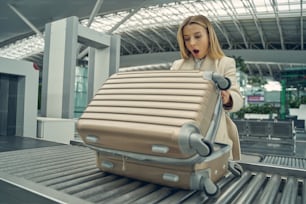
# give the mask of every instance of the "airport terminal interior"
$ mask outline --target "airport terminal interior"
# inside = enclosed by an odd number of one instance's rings
[[[40,0],[2,0],[0,8],[0,192],[0,204],[31,203],[175,203],[258,203],[306,204],[306,199],[306,42],[306,0],[129,0]],[[155,183],[153,178],[149,181],[105,171],[101,168],[115,168],[113,163],[99,160],[101,155],[114,156],[121,154],[120,150],[112,151],[94,146],[99,140],[95,135],[82,136],[77,124],[89,104],[97,95],[108,92],[100,87],[112,76],[124,76],[133,72],[137,78],[144,73],[152,75],[170,70],[173,62],[181,57],[177,40],[177,33],[179,26],[185,18],[193,15],[204,15],[211,21],[223,51],[236,62],[236,76],[243,99],[243,106],[239,111],[228,114],[238,129],[241,151],[241,159],[237,161],[226,159],[229,171],[211,184],[204,183],[203,189],[183,188]],[[178,183],[185,179],[177,176],[183,167],[182,162],[177,171],[163,174],[162,179],[168,182]],[[139,156],[136,150],[119,157],[120,169],[129,168],[127,163]],[[124,93],[129,93],[129,88],[135,86],[146,89],[145,80],[134,84],[122,83]],[[106,129],[106,133],[115,137],[124,138],[117,133],[123,130],[123,125]],[[160,155],[169,151],[167,145],[152,145],[152,151]],[[137,121],[144,133],[159,132],[159,129],[148,130],[148,122]],[[129,118],[126,114],[112,121],[101,121],[101,127]],[[140,166],[130,174],[143,175],[148,168]],[[209,168],[201,178],[219,173]],[[106,107],[100,112],[110,118],[111,108]],[[127,105],[117,105],[120,110],[127,111]],[[213,155],[219,149],[209,145]],[[201,157],[208,163],[213,156]],[[218,189],[217,193],[209,193],[214,186]],[[140,107],[151,106],[152,101]],[[165,163],[179,160],[161,160]],[[167,113],[171,113],[172,107],[168,106]],[[156,117],[160,124],[165,120]],[[191,178],[190,187],[196,182]],[[152,162],[158,156],[151,156]],[[157,111],[149,116],[158,115]],[[88,127],[94,124],[87,122]],[[118,131],[112,135],[113,130]]]

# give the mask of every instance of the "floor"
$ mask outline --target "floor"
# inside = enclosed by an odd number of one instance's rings
[[[28,203],[47,204],[56,204],[57,202],[50,200],[49,199],[36,194],[26,190],[22,188],[20,188],[15,185],[14,185],[2,180],[0,180],[0,191],[2,196],[0,196],[0,203],[3,204],[9,204]]]
[[[26,137],[16,136],[0,136],[0,152],[12,151],[26,149],[36,148],[53,146],[58,145],[63,145],[58,143],[46,141],[38,139]]]
[[[55,146],[57,145],[61,145],[63,144],[32,138],[28,137],[14,136],[0,136],[0,152],[11,151],[26,149]],[[301,157],[306,158],[306,132],[297,132],[296,135],[296,152],[295,156],[297,157]],[[76,145],[78,144],[80,139],[76,139],[78,140],[72,142],[72,144]],[[260,154],[260,152],[257,153]]]

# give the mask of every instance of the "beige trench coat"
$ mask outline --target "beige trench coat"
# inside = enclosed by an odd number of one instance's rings
[[[206,71],[211,71],[216,72],[230,79],[232,84],[229,90],[233,101],[233,105],[231,109],[227,110],[223,109],[222,112],[221,119],[218,131],[217,130],[216,142],[224,143],[232,146],[231,159],[236,160],[240,160],[240,153],[241,155],[239,137],[236,125],[233,122],[228,115],[228,112],[235,112],[239,110],[243,105],[243,99],[241,94],[239,90],[239,85],[236,78],[236,67],[235,60],[231,58],[225,56],[218,60],[213,60],[207,56],[201,66],[199,70]],[[173,66],[172,64],[171,70],[194,70],[195,64],[194,60],[192,58],[185,60],[182,59],[174,61]]]

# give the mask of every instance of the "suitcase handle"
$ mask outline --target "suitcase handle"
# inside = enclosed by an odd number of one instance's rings
[[[190,145],[200,156],[205,157],[210,156],[213,151],[213,146],[210,141],[205,140],[201,134],[197,133],[192,133],[190,136]]]
[[[213,152],[213,145],[211,140],[207,140],[200,132],[200,130],[197,124],[191,122],[189,123],[185,123],[180,130],[179,139],[180,148],[182,152],[188,154],[195,153],[195,152],[202,157],[206,157],[212,154]]]
[[[205,71],[203,74],[203,78],[206,79],[214,81],[217,85],[217,87],[221,90],[226,90],[230,88],[231,84],[231,83],[230,79],[219,74],[215,72]]]

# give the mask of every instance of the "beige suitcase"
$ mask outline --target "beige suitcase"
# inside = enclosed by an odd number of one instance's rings
[[[105,82],[89,104],[85,111],[78,121],[77,128],[80,135],[85,144],[97,151],[97,166],[104,171],[165,185],[187,189],[202,189],[209,195],[214,195],[218,192],[218,188],[214,183],[228,172],[228,161],[230,149],[228,145],[214,143],[215,138],[220,118],[222,105],[219,89],[227,89],[230,85],[229,80],[211,72],[189,71],[146,71],[142,72],[125,72],[114,74]],[[234,172],[239,173],[241,169],[234,168]]]

